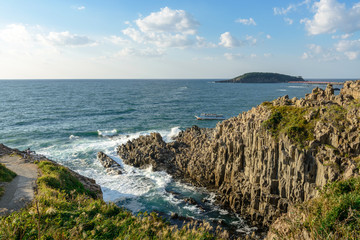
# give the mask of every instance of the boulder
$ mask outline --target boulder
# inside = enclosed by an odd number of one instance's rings
[[[121,174],[123,173],[123,169],[120,164],[119,164],[107,155],[106,154],[102,152],[98,152],[97,154],[97,158],[104,167],[108,173],[115,174]]]

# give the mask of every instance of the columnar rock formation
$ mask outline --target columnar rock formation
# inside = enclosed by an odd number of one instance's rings
[[[214,129],[201,129],[195,126],[180,133],[174,142],[165,143],[159,134],[154,133],[148,136],[141,137],[118,147],[118,153],[125,163],[138,167],[153,166],[153,170],[165,170],[176,176],[185,178],[198,185],[205,186],[218,192],[220,203],[250,218],[253,222],[268,225],[282,213],[286,212],[289,205],[310,199],[318,194],[318,189],[328,182],[359,174],[355,163],[352,159],[360,154],[360,138],[359,134],[360,118],[359,102],[360,96],[360,81],[345,83],[339,95],[334,95],[334,90],[330,85],[324,90],[316,88],[303,99],[282,97],[270,102],[264,103],[252,109],[237,116],[219,123]],[[293,112],[298,114],[292,127],[290,119]],[[300,119],[303,125],[297,125]]]

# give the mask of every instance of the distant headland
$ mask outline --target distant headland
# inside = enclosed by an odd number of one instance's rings
[[[296,77],[283,74],[275,73],[255,72],[250,72],[234,78],[229,80],[226,80],[216,81],[216,83],[284,83],[292,81],[301,82],[306,81],[300,76]]]

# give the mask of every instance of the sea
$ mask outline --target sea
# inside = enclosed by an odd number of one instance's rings
[[[10,147],[22,150],[29,148],[33,151],[68,167],[81,174],[94,179],[101,186],[105,201],[111,201],[134,212],[156,211],[166,216],[175,213],[181,216],[212,222],[221,222],[239,232],[248,232],[252,230],[240,216],[215,204],[216,193],[175,180],[165,172],[154,172],[151,168],[139,169],[125,164],[116,154],[116,147],[142,135],[158,132],[168,142],[181,131],[194,125],[207,128],[214,128],[219,121],[197,121],[194,116],[201,113],[213,113],[222,114],[227,118],[233,117],[258,105],[265,101],[270,101],[285,95],[301,98],[318,85],[281,83],[271,84],[247,84],[215,83],[215,79],[187,80],[104,80],[0,80],[0,142]],[[125,173],[121,175],[110,175],[95,158],[98,151],[103,151],[124,167]],[[189,204],[184,201],[188,196],[202,204],[202,206]],[[326,81],[345,81],[340,79],[333,80]],[[318,87],[326,88],[326,84]]]

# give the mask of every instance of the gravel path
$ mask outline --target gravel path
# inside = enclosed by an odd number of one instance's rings
[[[8,155],[0,156],[0,163],[6,164],[6,167],[15,172],[18,176],[15,177],[11,182],[6,184],[5,188],[5,192],[0,201],[0,215],[6,215],[12,212],[20,209],[33,200],[34,196],[34,189],[36,185],[36,180],[38,176],[38,169],[36,165],[32,163],[28,163],[23,160],[20,156],[16,155],[12,156]]]

